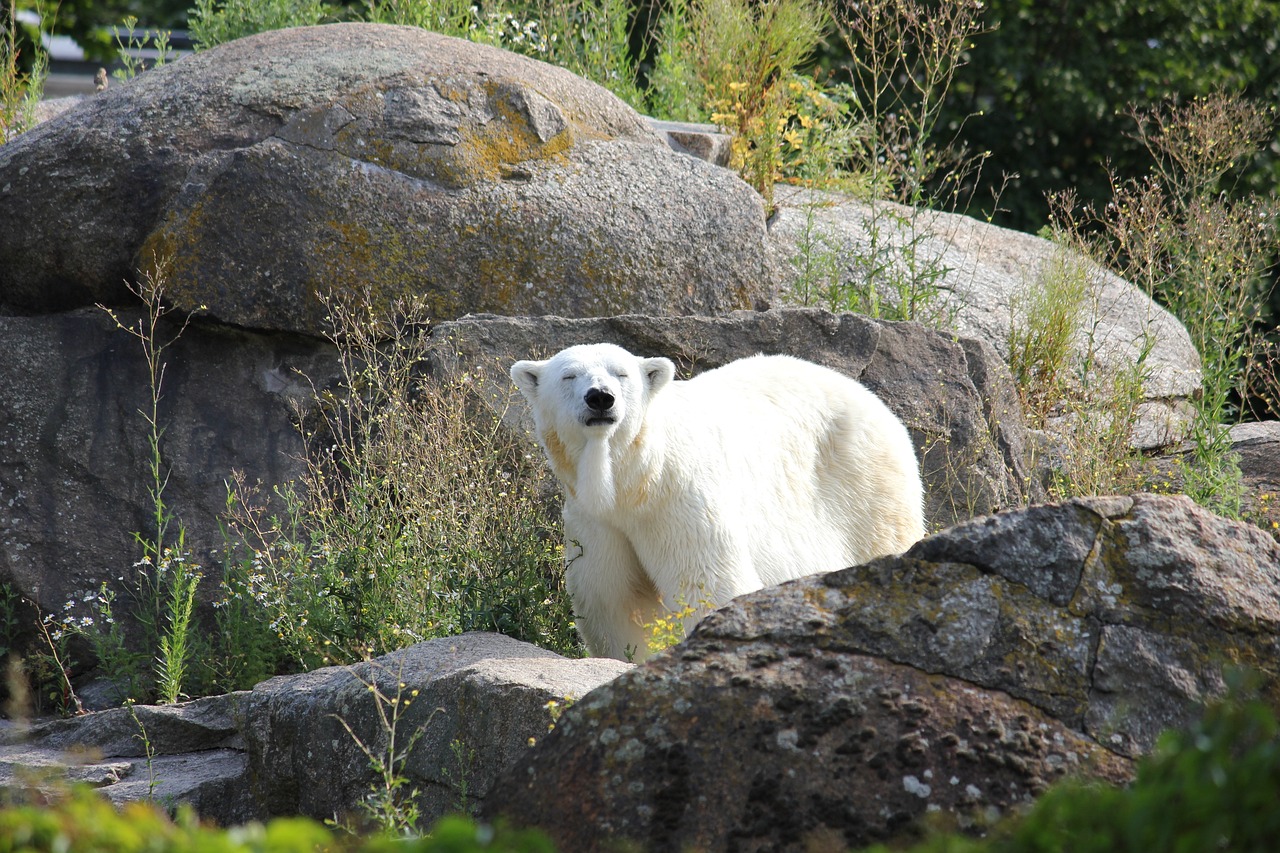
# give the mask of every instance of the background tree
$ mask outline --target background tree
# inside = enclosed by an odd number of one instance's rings
[[[1218,91],[1237,93],[1263,104],[1280,104],[1280,3],[1264,0],[1020,0],[987,0],[984,20],[996,29],[976,39],[964,65],[958,69],[942,122],[958,142],[976,151],[992,152],[973,198],[975,205],[988,204],[1007,174],[1010,182],[999,192],[998,224],[1033,233],[1048,222],[1048,193],[1074,187],[1082,201],[1102,205],[1110,196],[1108,165],[1121,177],[1135,177],[1151,170],[1151,155],[1137,138],[1129,107],[1149,108],[1172,98],[1181,101]],[[1280,149],[1274,137],[1269,147],[1240,173],[1249,189],[1266,193],[1280,185]]]
[[[44,22],[44,32],[71,37],[82,47],[89,59],[105,62],[115,59],[117,47],[111,32],[111,26],[119,27],[127,16],[138,18],[139,26],[169,29],[182,29],[186,27],[188,8],[193,0],[17,0],[17,9],[38,12]]]

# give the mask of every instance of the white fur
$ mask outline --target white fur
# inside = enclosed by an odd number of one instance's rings
[[[668,610],[692,604],[699,612],[685,620],[686,631],[710,607],[722,606],[735,596],[808,574],[835,570],[904,550],[923,536],[922,487],[913,445],[904,424],[874,395],[857,381],[827,368],[787,356],[757,356],[739,360],[686,381],[673,381],[674,365],[666,358],[640,358],[611,343],[570,347],[546,361],[519,361],[511,369],[511,377],[531,404],[539,439],[566,492],[564,512],[568,585],[582,635],[592,655],[641,660],[648,655],[644,625]],[[592,390],[613,395],[612,422],[587,423],[602,412],[590,410],[585,397]]]

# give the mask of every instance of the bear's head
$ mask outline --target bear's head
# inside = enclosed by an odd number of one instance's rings
[[[632,433],[640,428],[648,401],[674,378],[674,364],[667,358],[641,358],[616,345],[603,343],[568,347],[545,361],[518,361],[510,370],[511,378],[531,404],[537,426],[543,432],[550,430],[565,438],[576,436],[587,438],[597,435],[606,437],[619,430]]]

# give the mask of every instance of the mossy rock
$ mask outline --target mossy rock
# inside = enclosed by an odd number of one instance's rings
[[[603,88],[537,60],[408,27],[344,24],[268,32],[203,51],[111,88],[0,148],[0,291],[11,308],[33,313],[128,300],[123,284],[140,270],[162,265],[176,306],[246,327],[316,333],[326,331],[322,295],[369,292],[378,308],[410,295],[422,297],[441,320],[472,312],[567,315],[719,313],[766,304],[773,284],[761,199],[731,172],[672,151],[638,114]]]

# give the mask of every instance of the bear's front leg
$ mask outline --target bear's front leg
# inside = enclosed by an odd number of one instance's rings
[[[643,564],[648,566],[659,595],[663,613],[677,614],[682,621],[684,637],[710,612],[723,606],[736,597],[762,588],[763,584],[755,568],[748,542],[744,537],[736,535],[728,526],[707,530],[685,530],[686,536],[655,537],[644,550]]]
[[[567,504],[564,513],[566,568],[566,587],[573,603],[577,627],[591,656],[640,661],[648,656],[646,623],[652,622],[659,611],[658,595],[651,580],[645,573],[630,543],[620,532],[596,518],[582,514]]]

